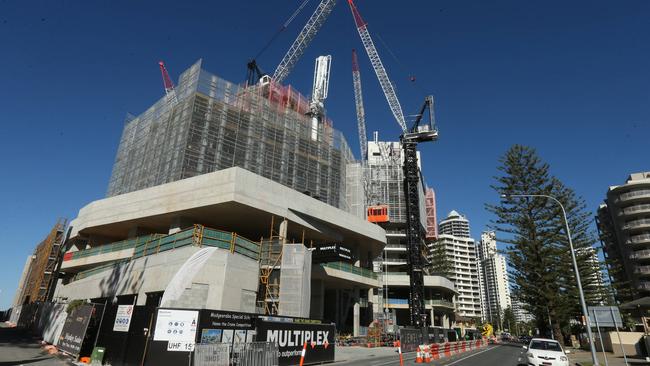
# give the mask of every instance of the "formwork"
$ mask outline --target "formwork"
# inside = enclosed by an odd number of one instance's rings
[[[107,195],[112,196],[227,168],[238,166],[311,196],[338,208],[347,209],[345,190],[346,164],[355,160],[343,135],[332,127],[331,121],[326,118],[320,126],[316,141],[311,137],[311,118],[305,114],[309,112],[309,100],[291,87],[271,83],[248,87],[229,82],[202,69],[200,60],[181,75],[176,91],[177,99],[163,97],[145,112],[135,117],[129,116],[124,127],[110,181]]]

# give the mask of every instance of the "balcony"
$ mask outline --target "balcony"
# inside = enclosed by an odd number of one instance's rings
[[[628,240],[627,239],[626,244],[633,244],[650,243],[650,233],[646,234],[643,234],[630,236]]]
[[[620,211],[618,215],[620,216],[637,214],[638,213],[650,213],[650,204],[642,204],[638,205],[635,205],[625,208]]]
[[[631,221],[626,224],[621,228],[624,230],[628,230],[640,228],[650,228],[650,219],[639,219],[637,220]]]
[[[407,247],[406,245],[390,244],[389,244],[384,247],[384,250],[391,251],[407,251]]]
[[[650,291],[650,281],[642,281],[638,283],[637,289],[646,290]]]
[[[636,190],[621,194],[618,199],[622,202],[640,198],[650,198],[650,189],[642,189],[640,190]]]
[[[650,249],[644,249],[646,250],[642,250],[634,252],[630,257],[633,259],[650,259]]]
[[[443,307],[451,309],[455,309],[456,308],[453,302],[447,300],[437,299],[435,300],[429,300],[425,301],[426,305],[430,305],[434,307]]]
[[[646,275],[650,274],[650,265],[644,265],[642,266],[636,266],[634,272],[637,274]]]

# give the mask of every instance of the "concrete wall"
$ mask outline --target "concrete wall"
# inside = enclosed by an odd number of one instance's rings
[[[602,333],[605,351],[612,352],[618,357],[623,357],[623,352],[621,349],[621,342],[623,345],[626,356],[643,356],[641,346],[641,344],[644,333],[640,332],[620,332],[621,341],[620,342],[616,331],[612,332],[606,332]],[[596,345],[598,350],[601,351],[600,342],[596,340]]]
[[[113,297],[121,295],[138,294],[138,305],[145,305],[146,293],[164,291],[173,276],[188,258],[201,248],[189,246],[140,258],[86,278],[58,287],[55,297],[68,299]],[[237,311],[253,312],[258,280],[258,263],[252,259],[218,248],[207,262],[204,268],[193,279],[192,284],[172,306]]]

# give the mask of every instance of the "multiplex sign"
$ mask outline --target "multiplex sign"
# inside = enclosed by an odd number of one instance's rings
[[[334,362],[334,339],[336,330],[334,324],[314,324],[264,321],[258,318],[257,325],[256,341],[271,342],[278,344],[278,350],[279,365],[294,365],[299,363],[304,343],[307,343],[307,347],[304,364],[328,362]]]

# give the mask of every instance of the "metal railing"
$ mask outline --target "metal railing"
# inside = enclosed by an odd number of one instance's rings
[[[432,300],[426,300],[425,303],[429,305],[435,306],[439,306],[446,307],[454,309],[455,307],[454,303],[450,301],[441,299],[436,299]]]
[[[373,279],[377,279],[377,275],[373,272],[371,270],[355,266],[351,264],[344,262],[330,262],[326,263],[321,263],[322,267],[335,269]]]
[[[278,344],[269,342],[252,342],[250,343],[235,343],[231,348],[231,344],[196,344],[194,348],[194,366],[228,366],[232,365],[245,366],[276,366],[279,364],[278,357]]]
[[[88,249],[81,250],[74,252],[69,252],[64,255],[64,261],[72,260],[92,256],[104,254],[133,248],[139,244],[152,241],[164,236],[163,234],[150,234],[152,235],[143,236],[103,245]]]
[[[219,344],[195,344],[193,360],[195,366],[230,366],[230,358],[231,348],[229,344],[217,343]]]
[[[186,246],[205,246],[216,247],[240,254],[257,261],[259,257],[260,245],[235,233],[222,231],[205,227],[200,225],[195,226],[170,235],[154,234],[139,237],[73,253],[66,253],[63,260],[67,260],[104,254],[125,249],[133,248],[133,255],[128,259],[110,263],[77,273],[71,280],[75,281],[112,268],[126,261]]]

